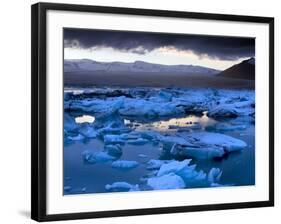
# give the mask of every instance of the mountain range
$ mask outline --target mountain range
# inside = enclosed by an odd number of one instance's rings
[[[68,72],[72,73],[83,72],[89,72],[110,73],[110,74],[123,72],[128,74],[131,73],[135,74],[136,73],[152,73],[157,74],[155,73],[163,74],[172,73],[191,74],[212,75],[216,75],[222,71],[218,70],[201,66],[187,65],[166,65],[150,63],[142,61],[136,61],[132,63],[118,62],[100,62],[88,59],[65,59],[64,62],[64,72],[68,73]]]

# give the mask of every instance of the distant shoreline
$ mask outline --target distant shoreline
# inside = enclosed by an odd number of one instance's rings
[[[253,80],[230,78],[215,76],[202,75],[196,74],[197,75],[188,74],[176,73],[172,75],[170,74],[158,74],[153,73],[137,74],[122,74],[98,73],[94,74],[91,72],[64,72],[64,87],[102,87],[106,86],[127,88],[140,87],[160,87],[164,88],[166,87],[199,88],[214,88],[237,89],[255,89],[255,81]]]

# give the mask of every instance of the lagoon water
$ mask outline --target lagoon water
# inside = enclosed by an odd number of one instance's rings
[[[169,116],[159,118],[143,119],[138,117],[122,116],[123,121],[125,125],[136,131],[148,131],[152,130],[164,134],[172,134],[180,132],[199,132],[204,131],[220,133],[242,140],[247,143],[247,147],[243,150],[230,153],[220,159],[202,160],[192,159],[191,163],[197,165],[196,170],[202,170],[207,173],[212,168],[219,168],[222,172],[219,184],[229,186],[234,186],[251,185],[255,184],[255,123],[252,117],[221,118],[217,119],[208,117],[206,112],[196,114]],[[152,171],[147,169],[147,163],[150,159],[169,160],[173,159],[170,154],[164,151],[161,144],[154,144],[152,141],[142,145],[134,145],[126,143],[122,146],[122,154],[119,160],[130,160],[137,161],[139,164],[136,168],[127,170],[116,169],[111,166],[111,162],[99,163],[88,163],[84,161],[82,155],[84,151],[89,150],[93,152],[99,152],[104,150],[104,143],[102,139],[98,138],[87,138],[82,140],[65,143],[64,150],[64,194],[103,193],[108,192],[105,188],[106,184],[111,184],[115,182],[127,182],[134,185],[138,184],[141,190],[151,190],[146,183],[145,178],[150,175]],[[65,115],[73,117],[77,124],[87,123],[92,124],[95,120],[95,115],[88,112],[78,111],[80,112],[65,112]],[[227,128],[215,129],[217,124],[223,124],[223,127],[231,127]],[[238,124],[243,124],[243,128],[230,128]],[[185,158],[177,158],[179,161]]]

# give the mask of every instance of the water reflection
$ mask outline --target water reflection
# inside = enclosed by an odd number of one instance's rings
[[[141,130],[152,129],[158,131],[164,132],[173,130],[174,129],[181,129],[185,128],[196,129],[205,129],[205,127],[214,125],[217,121],[207,116],[207,112],[204,112],[202,116],[200,116],[190,115],[185,117],[171,118],[170,119],[151,122],[144,123],[140,122],[132,121],[133,120],[124,119],[124,124],[129,125],[135,126],[136,130]]]

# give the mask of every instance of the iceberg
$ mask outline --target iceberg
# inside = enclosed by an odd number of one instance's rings
[[[92,152],[87,150],[83,152],[82,155],[84,161],[91,164],[100,163],[104,163],[115,160],[116,158],[112,156],[105,152]]]
[[[166,174],[173,173],[178,174],[179,172],[187,167],[191,161],[191,159],[187,159],[180,162],[178,161],[174,161],[161,165],[161,166],[157,174],[157,176],[161,176]]]
[[[97,136],[97,132],[92,126],[87,123],[83,123],[81,126],[81,128],[79,130],[80,133],[84,136],[88,138],[96,138]]]
[[[147,167],[145,167],[149,170],[155,170],[160,169],[160,167],[164,164],[168,163],[172,160],[160,160],[152,159],[147,162]]]
[[[222,171],[218,168],[213,168],[209,171],[208,176],[208,178],[207,176],[209,182],[215,184],[213,183],[217,183],[220,179],[222,175]]]
[[[149,98],[149,100],[156,102],[170,102],[172,100],[173,96],[172,94],[166,91],[163,90],[161,91],[155,96]]]
[[[149,142],[147,139],[139,138],[137,139],[132,139],[127,141],[128,144],[137,145],[143,145]]]
[[[126,182],[114,182],[113,184],[109,184],[105,185],[105,189],[108,191],[139,191],[139,185],[133,185]]]
[[[178,184],[178,188],[185,187],[204,187],[211,186],[211,184],[216,183],[220,180],[222,173],[219,168],[213,168],[209,171],[208,175],[201,170],[196,172],[196,165],[190,165],[191,159],[187,159],[182,161],[171,161],[161,165],[158,171],[155,176],[147,179],[147,184],[155,189],[169,189],[164,186],[159,185],[165,184],[166,178],[171,175],[175,178],[175,182]],[[176,177],[180,177],[184,184],[184,185],[177,183],[182,182]],[[164,177],[162,181],[161,177]]]
[[[110,165],[114,168],[123,170],[127,170],[135,168],[140,164],[136,161],[120,160],[116,160],[118,161],[115,161]]]
[[[124,116],[131,116],[142,117],[153,118],[161,116],[169,116],[177,114],[183,114],[184,110],[176,105],[175,103],[171,102],[167,102],[165,103],[152,101],[148,99],[137,99],[133,98],[135,99],[126,99],[126,102],[124,103],[124,107],[123,107],[119,109],[119,113]]]
[[[125,142],[125,140],[121,137],[123,136],[118,135],[109,134],[105,135],[103,139],[105,144],[124,144]]]
[[[117,111],[111,108],[107,111],[103,113],[99,114],[96,115],[95,118],[93,125],[95,128],[106,128],[104,127],[111,128],[125,128],[124,120],[122,119]]]
[[[169,151],[172,149],[175,144],[177,145],[188,146],[193,147],[194,145],[184,138],[179,136],[162,136],[158,138],[163,145],[163,149]]]
[[[194,147],[188,147],[177,145],[175,144],[172,148],[170,152],[172,155],[177,156],[183,156],[188,158],[192,158],[201,160],[205,160],[219,158],[223,157],[225,154],[223,147],[215,146],[209,146],[198,147],[200,146]]]
[[[198,133],[194,133],[188,134],[188,137],[190,137],[194,139],[192,141],[196,144],[200,145],[216,146],[214,147],[220,146],[218,147],[223,147],[224,150],[228,152],[242,150],[246,148],[247,147],[247,143],[239,139],[226,135],[218,133],[208,132],[196,132]]]
[[[70,140],[75,141],[79,141],[84,139],[85,137],[83,135],[79,134],[75,136],[68,136],[67,138]]]
[[[132,133],[127,133],[121,134],[121,138],[125,140],[135,140],[139,138],[140,136],[140,134],[136,132],[130,132]]]
[[[223,103],[211,109],[210,110],[207,114],[210,117],[218,118],[223,117],[231,118],[235,118],[239,116],[251,116],[251,114],[255,111],[254,108],[255,103],[252,101],[239,101],[237,102]]]
[[[120,145],[118,144],[114,145],[105,145],[104,148],[107,153],[111,156],[119,158],[120,156],[121,158],[122,153],[122,149]]]
[[[147,179],[147,185],[153,189],[154,190],[159,190],[176,189],[184,189],[186,186],[184,180],[179,176],[175,174],[171,173],[158,177],[152,177]]]
[[[64,130],[68,132],[69,131],[76,131],[74,130],[78,129],[79,126],[75,121],[74,117],[73,117],[66,113],[64,113]]]

